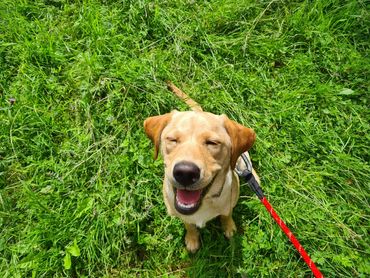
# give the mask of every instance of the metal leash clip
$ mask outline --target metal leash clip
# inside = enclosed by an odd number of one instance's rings
[[[238,168],[238,165],[235,169],[235,170],[239,177],[243,179],[250,187],[252,190],[258,197],[261,201],[264,196],[263,192],[260,186],[252,172],[252,164],[248,157],[243,153],[241,157],[246,166],[246,169],[242,170]]]

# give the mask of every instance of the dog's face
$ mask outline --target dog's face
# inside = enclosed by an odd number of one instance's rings
[[[170,113],[145,119],[144,126],[146,133],[155,145],[155,159],[160,149],[163,156],[165,167],[165,175],[168,182],[172,185],[175,196],[174,206],[179,213],[184,214],[191,214],[197,211],[201,204],[202,200],[207,194],[215,179],[218,175],[222,176],[226,176],[227,171],[234,168],[238,157],[252,146],[255,140],[255,134],[253,130],[245,127],[229,119],[224,115],[215,115],[211,113],[190,111],[184,112],[173,111]]]

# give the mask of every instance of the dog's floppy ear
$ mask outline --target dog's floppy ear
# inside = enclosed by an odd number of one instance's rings
[[[159,150],[161,133],[171,119],[172,113],[166,113],[166,114],[147,118],[144,122],[144,127],[146,134],[150,139],[153,143],[155,147],[154,158],[155,159],[157,158]]]
[[[230,137],[231,141],[231,157],[230,164],[232,169],[234,169],[238,158],[242,153],[249,150],[253,145],[256,139],[256,135],[253,129],[245,127],[231,120],[226,116],[224,116],[225,123],[224,121],[225,128]]]

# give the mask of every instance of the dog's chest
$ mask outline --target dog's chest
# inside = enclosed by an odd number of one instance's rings
[[[207,222],[211,220],[220,215],[228,215],[232,208],[231,198],[231,194],[224,194],[219,197],[208,199],[203,200],[203,203],[201,207],[197,212],[190,216],[182,216],[184,215],[178,216],[188,223],[194,224],[200,228],[204,227]],[[226,189],[230,191],[230,188]]]

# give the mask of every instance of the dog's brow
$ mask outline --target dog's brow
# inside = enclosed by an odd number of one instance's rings
[[[175,138],[179,138],[183,136],[183,134],[180,130],[174,129],[169,130],[165,135],[165,138],[170,138],[168,137]]]
[[[215,141],[222,141],[222,139],[218,132],[210,131],[204,131],[206,132],[202,132],[200,135],[201,138]]]

